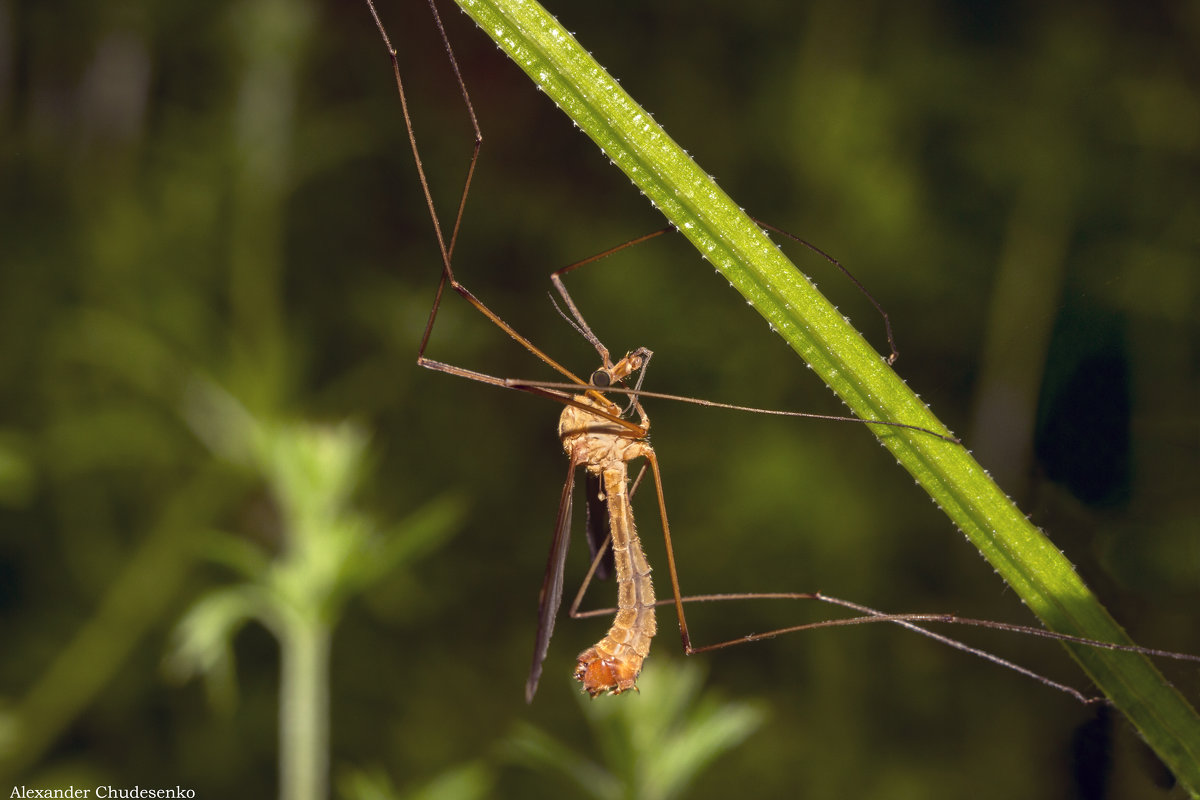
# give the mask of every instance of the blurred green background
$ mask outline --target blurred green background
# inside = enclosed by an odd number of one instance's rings
[[[569,676],[576,656],[607,623],[560,621],[535,704],[523,704],[537,597],[564,469],[552,404],[418,369],[413,362],[439,270],[436,244],[411,162],[388,58],[360,2],[0,2],[0,648],[0,784],[190,786],[203,798],[275,795],[280,662],[277,640],[261,625],[233,626],[226,683],[181,682],[169,656],[188,608],[297,549],[276,474],[237,445],[238,418],[281,434],[351,421],[369,438],[351,514],[382,567],[334,575],[330,695],[332,791],[347,798],[406,795],[557,797],[579,789],[540,759],[580,753],[615,773],[654,770],[672,730],[629,733],[652,693],[578,703]],[[743,2],[552,4],[569,29],[750,213],[812,240],[847,264],[889,311],[902,355],[896,367],[1069,557],[1139,643],[1200,654],[1200,337],[1200,6],[1190,3]],[[687,797],[1174,797],[1128,728],[1039,685],[902,631],[866,626],[800,635],[698,657],[706,696],[766,715],[758,731],[712,763]],[[941,611],[1034,624],[1019,602],[864,429],[756,416],[649,402],[685,593],[818,590],[893,611]],[[442,9],[485,134],[484,149],[456,255],[460,279],[524,334],[585,374],[595,357],[546,299],[549,271],[662,224],[648,204],[462,14]],[[841,406],[684,241],[664,238],[569,278],[576,301],[614,353],[644,345],[656,351],[646,388],[736,403],[837,414]],[[456,201],[471,145],[467,118],[424,2],[383,2],[380,9],[398,51],[435,199],[445,218]],[[451,297],[430,345],[430,357],[501,376],[553,377],[485,320]],[[695,609],[688,618],[700,643],[825,616],[829,611],[776,602]],[[968,629],[962,637],[1066,682],[1084,681],[1058,646]],[[797,262],[884,352],[882,325],[862,296],[818,258],[792,247]],[[684,663],[666,610],[652,662],[682,687]],[[637,505],[652,565],[662,565],[661,538],[648,494]],[[1193,703],[1200,693],[1196,669],[1162,665]],[[1112,754],[1108,768],[1072,766],[1089,746]],[[586,569],[579,543],[568,563],[568,594]],[[410,515],[434,508],[441,522],[418,536]]]

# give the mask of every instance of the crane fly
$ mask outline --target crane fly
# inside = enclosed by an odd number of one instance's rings
[[[527,702],[533,699],[562,595],[565,560],[569,538],[574,476],[579,466],[585,467],[590,541],[594,543],[603,529],[616,571],[619,604],[612,626],[602,640],[578,655],[575,677],[592,697],[607,692],[618,694],[633,688],[657,628],[654,612],[655,600],[649,567],[638,536],[630,502],[628,462],[641,457],[650,465],[658,497],[664,531],[669,531],[662,495],[662,486],[656,454],[648,441],[649,419],[635,394],[629,403],[640,419],[636,424],[622,418],[622,410],[608,398],[598,392],[577,394],[560,415],[558,433],[569,460],[568,476],[564,484],[548,567],[539,599],[538,626],[534,658],[526,688]],[[643,348],[626,355],[614,365],[609,359],[591,376],[591,385],[611,386],[636,372],[642,376],[651,354]],[[594,510],[596,503],[603,503],[603,510]],[[669,567],[675,576],[673,555]]]
[[[578,656],[574,676],[591,697],[637,690],[636,681],[657,629],[655,607],[670,603],[676,610],[684,652],[691,655],[810,629],[882,622],[897,624],[952,647],[1013,670],[1072,696],[1083,703],[1103,702],[1000,657],[922,627],[919,623],[965,624],[1120,651],[1198,662],[1200,656],[1093,640],[1032,627],[946,614],[915,613],[891,614],[818,592],[681,595],[658,458],[648,439],[650,422],[640,400],[657,398],[737,411],[912,429],[960,446],[961,442],[950,435],[904,423],[741,406],[643,390],[641,385],[653,352],[642,346],[615,360],[584,319],[562,280],[562,275],[674,230],[673,226],[646,234],[555,271],[550,280],[567,311],[558,311],[597,351],[601,364],[585,381],[549,356],[496,314],[455,277],[452,259],[483,138],[466,86],[433,0],[429,4],[474,131],[472,153],[448,241],[437,215],[416,139],[396,53],[372,0],[365,0],[391,60],[407,134],[442,260],[441,275],[419,347],[417,363],[425,368],[501,388],[523,391],[563,404],[557,430],[569,463],[559,504],[547,566],[539,596],[534,654],[526,687],[526,701],[531,701],[536,691],[562,599],[576,472],[584,469],[588,538],[594,558],[569,613],[576,618],[616,612],[613,623],[603,638]],[[431,359],[425,355],[447,286],[525,349],[563,377],[564,382],[530,381],[499,377]],[[787,627],[702,646],[692,645],[684,604],[748,599],[815,600],[854,611],[859,615]],[[636,529],[630,500],[638,484],[629,480],[629,462],[644,460],[652,478],[663,531],[672,599],[656,601],[647,560]],[[617,608],[578,612],[579,604],[594,574],[604,578],[610,561],[615,570],[618,596]],[[887,313],[837,260],[802,239],[773,226],[758,223],[813,250],[845,273],[882,315],[891,352],[886,362],[893,363],[898,355]],[[624,407],[606,395],[625,396]],[[622,386],[636,375],[633,386]]]

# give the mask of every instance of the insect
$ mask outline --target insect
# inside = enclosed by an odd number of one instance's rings
[[[587,324],[563,284],[561,275],[630,245],[665,232],[656,232],[562,269],[552,275],[552,281],[567,310],[564,316],[597,349],[602,364],[586,381],[565,368],[506,323],[455,278],[451,262],[466,200],[483,138],[451,50],[447,49],[474,126],[475,142],[462,195],[448,238],[440,225],[421,162],[394,51],[372,4],[367,0],[393,61],[407,129],[442,258],[442,275],[419,349],[418,364],[427,368],[503,388],[518,390],[552,399],[564,406],[558,430],[569,459],[569,472],[560,501],[549,561],[540,596],[534,657],[526,687],[527,700],[535,693],[561,599],[566,548],[570,522],[575,474],[581,467],[586,473],[590,539],[599,558],[610,541],[619,585],[618,615],[606,637],[580,655],[575,675],[590,694],[619,693],[635,688],[636,677],[656,629],[653,614],[656,601],[629,504],[630,486],[627,463],[637,458],[646,460],[655,486],[667,548],[667,567],[685,651],[694,653],[813,627],[883,621],[897,623],[1018,670],[1014,665],[916,626],[916,622],[963,622],[1114,649],[1191,659],[1195,657],[1101,642],[1029,628],[939,614],[892,615],[815,593],[769,595],[794,599],[819,599],[859,611],[863,617],[781,629],[703,647],[691,645],[670,537],[657,457],[647,441],[650,421],[640,402],[644,397],[669,397],[640,388],[652,353],[642,347],[615,361]],[[426,358],[425,354],[447,285],[504,332],[565,378],[563,383],[534,382],[505,379]],[[870,424],[915,427],[896,423],[789,412],[767,412]],[[745,599],[753,595],[708,595],[687,601]],[[625,394],[628,398],[624,409],[606,393]],[[924,434],[957,442],[944,434],[918,427]],[[739,407],[675,397],[684,401],[729,408]],[[1043,680],[1086,701],[1077,691]],[[618,385],[636,376],[635,386],[628,388]]]

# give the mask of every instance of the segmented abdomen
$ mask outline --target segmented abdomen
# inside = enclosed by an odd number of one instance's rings
[[[654,611],[655,601],[649,567],[636,530],[627,490],[628,479],[626,465],[621,462],[602,468],[601,475],[609,514],[618,593],[618,609],[612,626],[602,640],[579,655],[575,676],[591,696],[607,693],[618,694],[636,687],[636,681],[656,630]]]

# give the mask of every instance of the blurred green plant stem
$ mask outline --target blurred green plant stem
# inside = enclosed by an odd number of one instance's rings
[[[267,486],[279,524],[279,553],[272,555],[235,534],[212,533],[207,555],[239,572],[244,582],[212,591],[197,601],[180,622],[169,665],[178,676],[203,675],[216,696],[228,702],[232,695],[234,636],[247,621],[261,622],[281,644],[281,670],[279,716],[281,799],[316,800],[329,796],[329,662],[332,634],[347,602],[384,578],[393,578],[408,562],[438,547],[456,526],[460,505],[450,497],[434,500],[389,531],[380,533],[371,518],[353,508],[352,497],[368,465],[367,436],[361,428],[349,423],[334,425],[258,421],[226,394],[209,385],[198,385],[189,415],[199,435],[218,455],[252,469]]]

